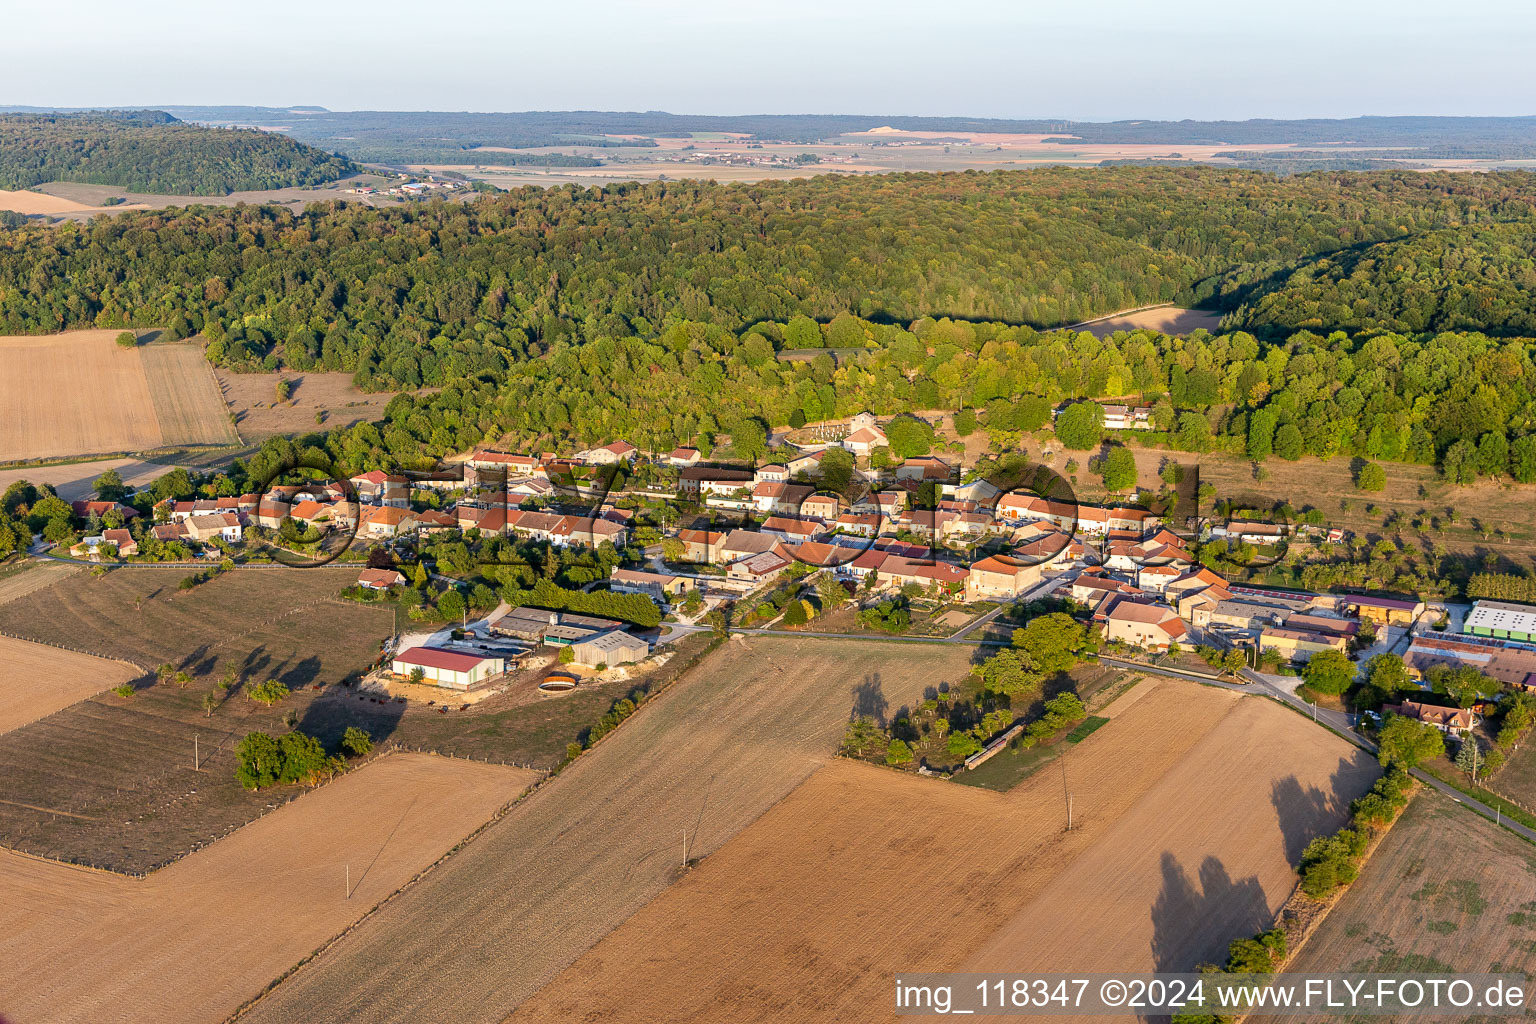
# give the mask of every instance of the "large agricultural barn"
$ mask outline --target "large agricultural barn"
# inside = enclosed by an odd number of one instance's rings
[[[472,655],[429,647],[414,647],[396,655],[392,661],[392,671],[401,676],[409,676],[417,667],[422,670],[426,679],[439,685],[457,689],[466,689],[505,672],[505,660],[498,657]]]

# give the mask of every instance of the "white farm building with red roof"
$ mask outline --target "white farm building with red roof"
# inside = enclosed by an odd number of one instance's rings
[[[426,681],[435,685],[464,690],[503,674],[506,668],[505,658],[464,653],[431,647],[414,647],[395,655],[391,664],[392,673],[408,678],[417,667],[422,670]]]

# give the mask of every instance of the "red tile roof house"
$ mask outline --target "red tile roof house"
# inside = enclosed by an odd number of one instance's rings
[[[764,482],[756,485],[752,491],[752,501],[758,510],[765,512],[795,514],[803,502],[814,494],[815,488],[810,485],[781,482]]]
[[[125,520],[130,520],[139,514],[136,509],[116,502],[108,501],[94,501],[76,500],[71,503],[72,510],[77,517],[84,519],[94,514],[99,517],[104,516],[107,512],[115,510],[122,515]]]
[[[129,530],[122,528],[104,530],[102,536],[104,543],[116,545],[119,556],[126,557],[139,554],[139,550],[137,542],[132,536]]]
[[[198,541],[205,541],[218,536],[229,542],[237,542],[242,538],[243,530],[238,515],[232,512],[227,512],[214,515],[194,516],[186,520],[183,525],[189,538]]]
[[[839,442],[844,448],[858,455],[867,455],[875,448],[888,446],[888,437],[878,426],[866,426],[856,429]]]
[[[1425,704],[1417,701],[1405,700],[1399,705],[1383,707],[1383,711],[1393,713],[1429,724],[1445,733],[1458,736],[1465,736],[1478,722],[1477,716],[1469,709],[1454,708]]]
[[[367,537],[375,538],[396,536],[400,533],[414,529],[415,523],[414,515],[410,511],[390,506],[366,506],[360,511],[359,522],[359,533]]]
[[[381,504],[404,508],[409,506],[410,484],[408,478],[402,475],[389,475],[378,469],[370,472],[351,477],[350,481],[356,491],[359,501],[366,504]]]
[[[825,534],[829,531],[826,526],[819,522],[778,516],[771,516],[764,521],[760,528],[760,533],[777,536],[787,541],[800,542]]]
[[[695,563],[711,563],[721,560],[726,534],[721,532],[691,529],[678,530],[677,538],[684,546],[684,561]]]
[[[374,590],[386,590],[393,586],[403,585],[406,581],[404,575],[397,570],[368,568],[361,571],[358,582],[364,588]]]
[[[701,459],[701,454],[697,449],[689,447],[679,447],[670,452],[667,460],[670,465],[678,467],[687,467],[695,465]]]

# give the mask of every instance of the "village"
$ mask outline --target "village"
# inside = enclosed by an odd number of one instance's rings
[[[394,637],[368,681],[390,692],[459,692],[472,702],[535,670],[546,693],[564,691],[589,675],[643,661],[683,635],[712,628],[816,631],[816,635],[908,635],[1004,643],[1010,625],[1044,609],[1064,609],[1092,627],[1108,652],[1175,663],[1197,651],[1220,672],[1240,665],[1296,687],[1312,657],[1328,651],[1365,667],[1376,654],[1394,653],[1422,686],[1434,670],[1470,667],[1515,690],[1536,687],[1536,608],[1492,601],[1433,607],[1414,597],[1365,593],[1319,593],[1235,583],[1202,564],[1189,548],[1218,541],[1273,549],[1309,528],[1254,520],[1171,522],[1140,504],[1088,505],[1045,487],[1004,489],[930,454],[888,465],[886,425],[869,413],[773,450],[764,464],[706,460],[694,447],[647,454],[623,439],[567,455],[477,449],[431,473],[365,472],[340,481],[317,474],[236,497],[160,501],[143,527],[136,507],[121,501],[76,501],[73,512],[93,533],[72,546],[72,557],[135,561],[147,532],[163,561],[256,564],[264,557],[329,552],[363,563],[352,591],[364,599],[388,599],[410,589],[423,544],[447,536],[482,544],[489,538],[609,556],[582,593],[648,599],[655,614],[587,614],[569,606],[549,608],[458,601],[460,621]],[[1440,708],[1433,697],[1390,708],[1455,734],[1467,734],[1478,719],[1477,708]],[[1108,405],[1105,420],[1127,430],[1144,429],[1148,410]],[[823,467],[832,452],[856,469],[836,490],[825,486]],[[425,577],[456,591],[469,591],[436,563]],[[1342,531],[1310,528],[1320,543],[1339,543]],[[846,602],[856,617],[821,618]],[[646,466],[644,487],[628,478]]]

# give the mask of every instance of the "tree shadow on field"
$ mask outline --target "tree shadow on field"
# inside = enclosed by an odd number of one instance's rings
[[[1317,836],[1329,834],[1346,825],[1349,806],[1353,799],[1367,791],[1381,773],[1377,761],[1361,750],[1347,756],[1341,756],[1325,787],[1304,786],[1292,775],[1273,781],[1271,788],[1271,802],[1276,812],[1287,859],[1293,865],[1298,864],[1306,847]]]
[[[376,746],[382,745],[393,735],[406,710],[406,704],[389,697],[366,694],[353,689],[332,686],[324,696],[317,695],[308,705],[296,726],[298,730],[318,738],[329,752],[339,751],[341,739],[349,725],[359,727],[368,733]]]
[[[1224,962],[1227,945],[1234,939],[1249,937],[1271,926],[1268,902],[1256,875],[1239,881],[1232,879],[1221,859],[1209,855],[1200,863],[1197,879],[1193,879],[1171,851],[1164,851],[1161,858],[1162,889],[1151,911],[1154,932],[1151,946],[1157,972],[1189,972],[1202,962]]]
[[[862,716],[870,718],[881,728],[886,727],[889,704],[883,692],[880,673],[871,673],[851,688],[852,702],[849,718],[850,722]]]

